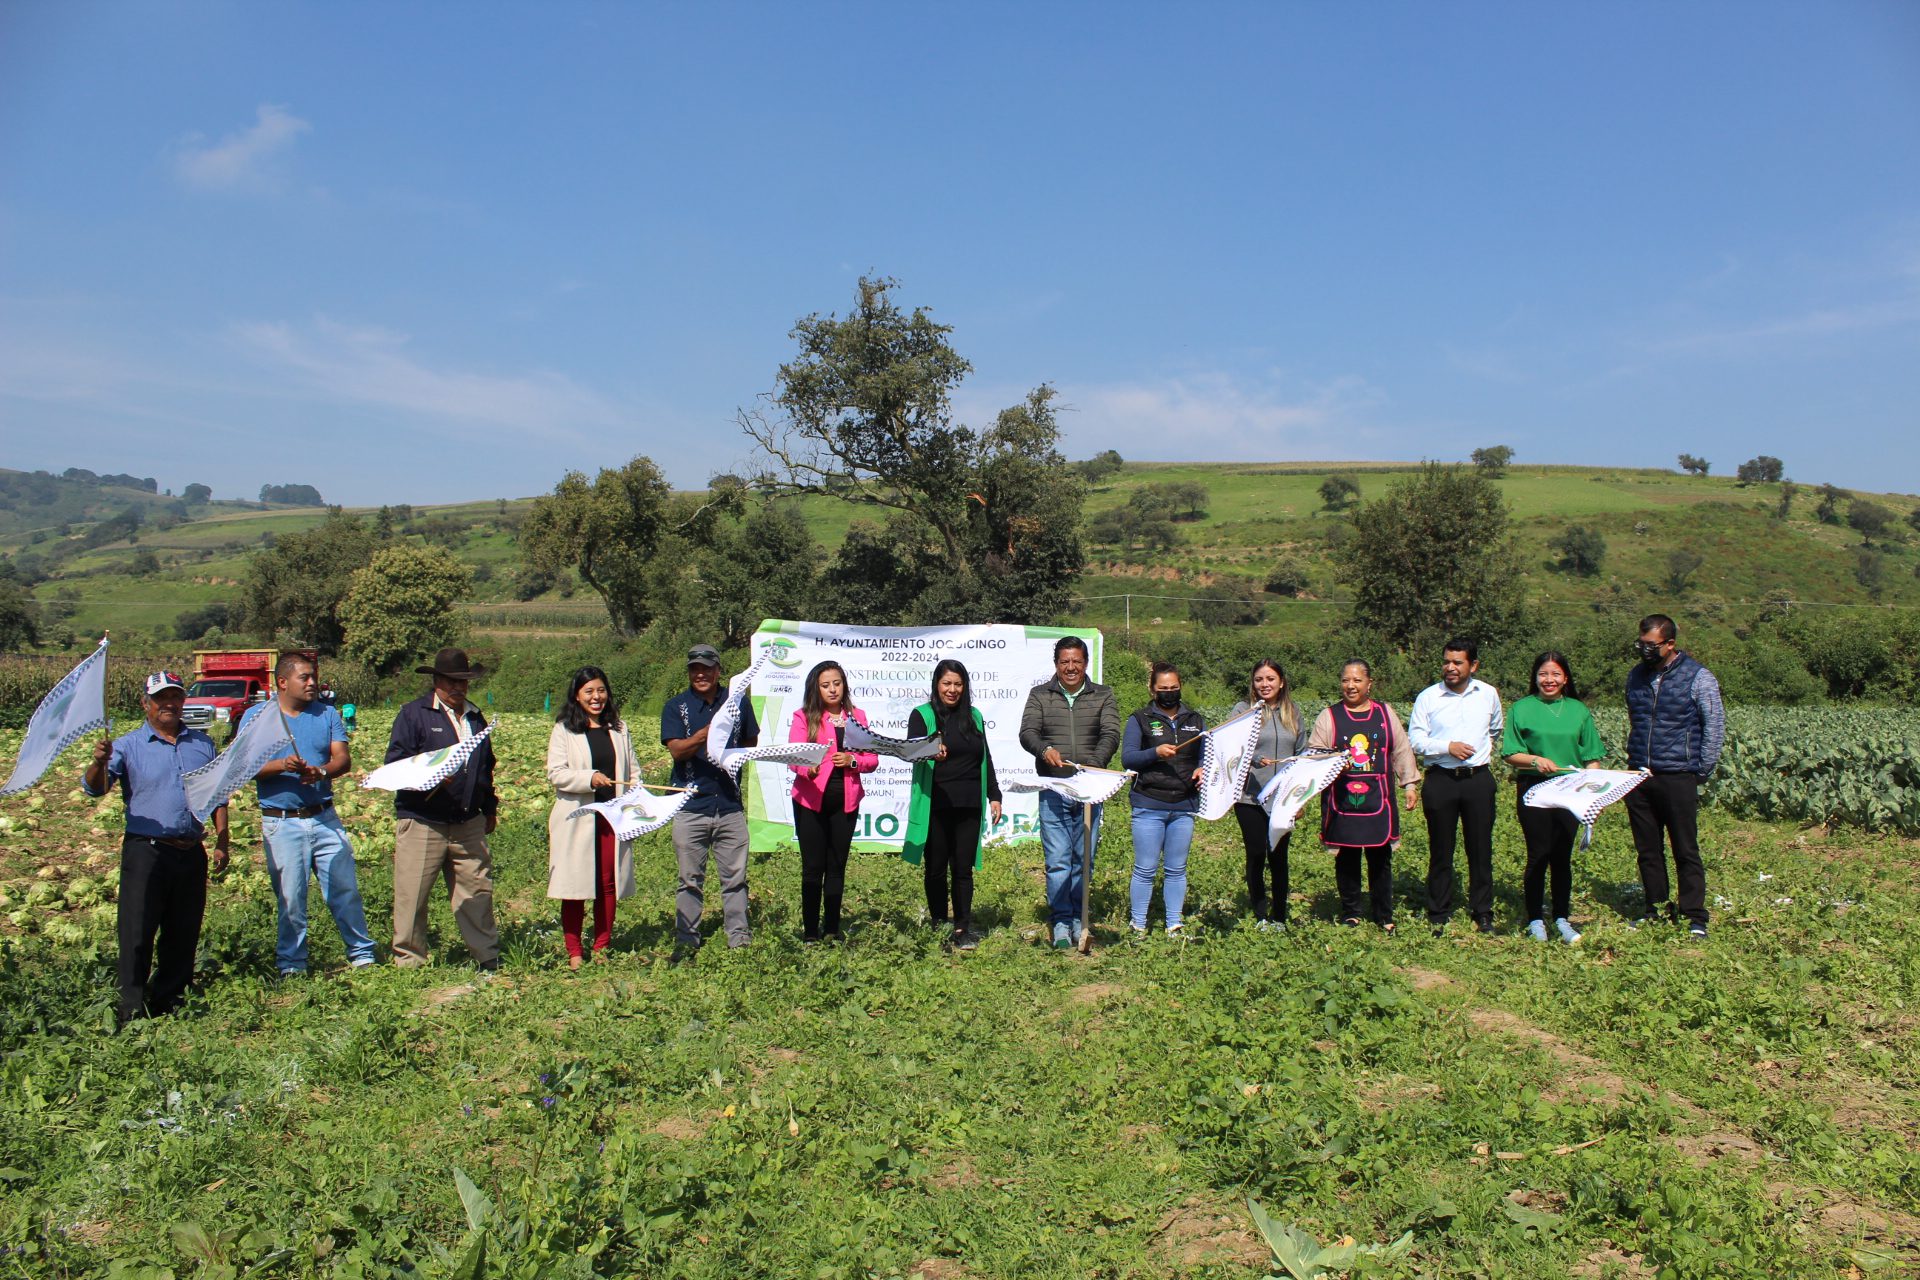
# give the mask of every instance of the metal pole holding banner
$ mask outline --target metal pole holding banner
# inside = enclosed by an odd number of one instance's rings
[[[1078,943],[1078,950],[1083,954],[1090,953],[1092,942],[1090,921],[1091,871],[1094,849],[1093,806],[1091,802],[1083,802],[1083,821],[1084,843],[1081,925],[1081,936]]]

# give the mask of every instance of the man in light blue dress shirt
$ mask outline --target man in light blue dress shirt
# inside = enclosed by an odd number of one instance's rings
[[[119,785],[125,806],[118,905],[118,1017],[121,1024],[175,1009],[192,989],[196,951],[206,904],[208,874],[225,870],[230,840],[225,804],[210,813],[216,848],[210,858],[206,849],[206,827],[190,810],[183,777],[215,760],[216,749],[210,736],[182,724],[185,686],[176,674],[161,670],[146,678],[143,723],[119,738],[97,742],[81,782],[86,794],[104,796],[110,785]]]
[[[1489,764],[1504,729],[1504,717],[1497,689],[1475,678],[1479,665],[1474,641],[1450,638],[1443,647],[1442,680],[1418,694],[1408,720],[1408,740],[1425,776],[1420,796],[1429,834],[1428,919],[1438,934],[1453,914],[1456,894],[1454,867],[1456,827],[1464,832],[1468,865],[1468,907],[1476,928],[1484,934],[1493,931],[1492,838],[1496,788]]]

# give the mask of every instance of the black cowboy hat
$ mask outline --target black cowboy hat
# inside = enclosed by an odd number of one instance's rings
[[[415,668],[416,673],[458,680],[470,680],[479,678],[486,673],[486,668],[470,663],[465,649],[453,647],[439,649],[430,665],[423,665]]]

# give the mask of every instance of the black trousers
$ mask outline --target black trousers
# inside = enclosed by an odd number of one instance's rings
[[[929,914],[935,922],[948,920],[949,899],[952,907],[951,919],[956,929],[970,928],[974,886],[974,866],[979,846],[983,810],[948,806],[938,791],[933,794],[924,855],[924,882]]]
[[[1269,843],[1269,816],[1260,804],[1237,802],[1233,809],[1243,838],[1246,882],[1255,919],[1288,922],[1290,887],[1288,857],[1291,833],[1283,834],[1277,843]]]
[[[1393,923],[1392,845],[1364,848],[1335,848],[1335,877],[1342,919],[1357,919],[1369,914],[1373,922],[1384,926]],[[1365,857],[1369,912],[1362,912],[1361,873],[1362,853]]]
[[[1704,864],[1700,854],[1697,829],[1700,777],[1691,773],[1656,773],[1627,795],[1625,803],[1636,850],[1647,912],[1651,914],[1670,897],[1665,844],[1671,843],[1678,888],[1678,914],[1704,927],[1708,921]]]
[[[1456,884],[1454,866],[1456,822],[1464,834],[1468,867],[1468,910],[1476,922],[1493,914],[1492,841],[1495,816],[1496,785],[1490,770],[1482,769],[1467,778],[1457,778],[1443,769],[1428,769],[1422,789],[1422,805],[1428,830],[1430,852],[1427,884],[1429,920],[1439,925],[1451,918],[1456,906]]]
[[[1572,813],[1564,809],[1527,807],[1522,801],[1528,790],[1546,779],[1541,777],[1528,777],[1517,780],[1515,796],[1516,815],[1524,838],[1527,856],[1523,876],[1523,901],[1528,921],[1565,918],[1569,915],[1571,886],[1571,854],[1578,835],[1579,823]],[[1542,899],[1551,871],[1551,914],[1542,915]]]
[[[836,801],[831,791],[827,797],[831,805],[828,811],[815,811],[797,803],[793,807],[795,834],[801,850],[803,931],[807,937],[840,934],[841,913],[849,852],[858,814],[844,811],[844,800]]]
[[[208,859],[203,843],[185,849],[159,844],[144,837],[128,835],[123,838],[117,918],[119,950],[118,964],[119,1016],[122,1023],[144,1016],[164,1014],[179,1004],[191,986],[207,891]]]

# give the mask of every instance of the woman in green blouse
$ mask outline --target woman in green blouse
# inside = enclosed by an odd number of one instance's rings
[[[1523,802],[1528,789],[1563,770],[1577,769],[1604,758],[1606,751],[1589,710],[1578,698],[1566,656],[1549,650],[1534,660],[1530,695],[1517,701],[1507,712],[1501,752],[1516,772],[1516,810],[1526,844],[1527,858],[1523,881],[1523,900],[1528,913],[1527,934],[1539,941],[1547,940],[1541,898],[1551,869],[1553,924],[1561,940],[1572,945],[1582,937],[1567,920],[1570,907],[1571,855],[1579,826],[1572,813],[1560,808],[1528,808]]]

